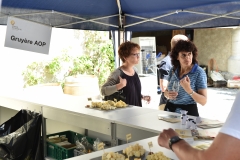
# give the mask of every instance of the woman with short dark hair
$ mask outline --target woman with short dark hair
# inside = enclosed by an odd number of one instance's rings
[[[172,50],[171,55],[171,60],[173,67],[170,73],[168,81],[169,81],[168,85],[167,90],[164,94],[165,97],[168,98],[168,101],[165,108],[166,111],[176,112],[180,113],[180,110],[184,110],[188,111],[188,115],[199,116],[197,105],[197,103],[202,104],[200,105],[205,105],[207,101],[207,79],[206,74],[202,68],[198,66],[197,56],[198,54],[197,49],[194,43],[190,41],[179,40],[176,44]],[[179,84],[179,89],[176,90],[176,87],[172,87],[174,83]]]

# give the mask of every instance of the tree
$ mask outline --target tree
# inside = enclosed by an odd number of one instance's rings
[[[24,78],[25,82],[24,87],[43,83],[56,82],[65,83],[65,77],[70,76],[75,76],[79,74],[88,74],[97,76],[98,78],[99,88],[104,83],[109,75],[113,70],[115,65],[114,64],[114,55],[112,42],[107,37],[106,32],[92,31],[84,31],[84,54],[79,56],[72,56],[68,55],[68,50],[65,49],[63,54],[59,56],[55,57],[51,60],[46,62],[34,62],[28,65],[26,69],[22,74]]]

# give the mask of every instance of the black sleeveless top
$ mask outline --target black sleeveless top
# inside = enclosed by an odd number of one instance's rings
[[[126,79],[127,83],[127,84],[123,89],[123,93],[125,94],[126,98],[126,102],[127,104],[137,106],[142,107],[141,94],[141,83],[137,73],[135,72],[133,76],[126,75],[121,69],[122,74],[121,72],[121,77],[125,79]]]

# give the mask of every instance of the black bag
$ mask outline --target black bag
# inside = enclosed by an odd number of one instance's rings
[[[33,112],[26,110],[21,110],[13,117],[1,125],[0,126],[0,159],[3,160],[40,160],[44,159],[43,154],[41,139],[41,134],[42,116],[41,114]]]
[[[123,94],[123,89],[120,89],[120,90],[116,92],[111,95],[107,96],[106,97],[105,95],[103,100],[105,101],[110,100],[114,101],[115,98],[117,101],[121,101],[120,100],[124,102],[126,102],[126,97],[124,93]],[[119,71],[120,69],[120,76],[122,76],[123,72],[120,68]]]

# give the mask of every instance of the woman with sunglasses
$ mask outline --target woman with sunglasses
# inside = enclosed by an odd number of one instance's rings
[[[197,105],[197,103],[202,104],[200,105],[205,105],[207,101],[207,79],[206,74],[202,68],[198,66],[197,56],[198,54],[197,49],[193,42],[189,41],[179,40],[173,48],[171,54],[171,60],[173,67],[169,75],[167,91],[165,91],[164,96],[169,99],[166,105],[165,111],[175,112],[180,113],[180,110],[184,110],[188,111],[187,115],[199,116]],[[179,88],[176,89],[176,84],[179,84]]]
[[[120,90],[123,90],[123,92],[126,97],[125,103],[131,105],[138,106],[142,107],[142,99],[147,101],[149,103],[151,99],[150,96],[145,96],[141,95],[141,83],[139,78],[138,75],[134,69],[134,65],[138,64],[140,59],[140,47],[138,44],[131,42],[128,41],[123,43],[119,46],[118,53],[120,58],[122,62],[122,66],[121,66],[111,73],[111,74],[108,78],[107,82],[102,86],[101,91],[102,95],[104,96],[108,96]]]

